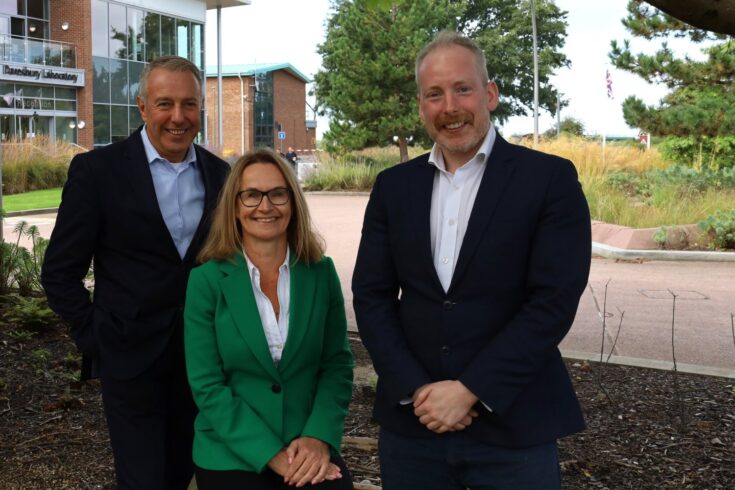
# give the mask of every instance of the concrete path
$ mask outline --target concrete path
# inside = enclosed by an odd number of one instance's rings
[[[645,364],[649,361],[664,366],[672,360],[672,292],[677,295],[674,331],[674,345],[677,363],[718,368],[720,373],[735,377],[735,343],[731,330],[731,313],[735,313],[735,262],[616,261],[611,259],[595,258],[592,263],[590,286],[583,295],[575,322],[561,346],[565,353],[579,357],[599,356],[602,339],[601,311],[603,307],[605,284],[608,282],[605,357],[611,346],[624,310],[622,328],[613,353],[614,359]],[[315,224],[327,243],[327,252],[334,260],[341,280],[347,306],[348,321],[351,329],[355,329],[350,285],[360,234],[367,195],[324,193],[309,193],[307,198]],[[36,224],[44,237],[50,236],[55,215],[36,215],[22,218],[32,224]],[[12,240],[12,227],[20,218],[14,217],[5,221],[5,239]]]

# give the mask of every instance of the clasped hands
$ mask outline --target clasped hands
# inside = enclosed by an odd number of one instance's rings
[[[478,416],[477,411],[472,408],[479,399],[459,381],[453,380],[446,380],[423,385],[415,391],[412,398],[414,413],[422,424],[435,433],[440,433],[463,430],[472,423],[473,419]]]
[[[342,477],[340,467],[330,462],[329,450],[328,445],[319,439],[308,437],[301,437],[292,441],[287,447],[280,450],[268,463],[268,467],[283,478],[286,484],[300,488],[308,483],[315,485],[326,480],[335,480]]]

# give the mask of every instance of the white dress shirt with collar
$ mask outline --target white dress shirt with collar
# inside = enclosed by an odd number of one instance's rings
[[[435,143],[429,157],[429,162],[439,170],[435,173],[433,186],[430,217],[431,244],[435,269],[445,292],[449,289],[470,216],[485,169],[487,160],[492,150],[496,137],[496,130],[492,124],[474,157],[456,170],[454,174],[447,171],[441,150]]]
[[[277,318],[272,303],[262,290],[260,284],[261,275],[259,270],[252,262],[243,249],[243,254],[246,260],[247,266],[258,311],[271,356],[276,366],[280,362],[288,334],[289,324],[290,298],[290,277],[289,260],[290,252],[287,248],[285,260],[279,268],[279,272],[277,284],[277,294],[280,307],[280,312]]]
[[[191,144],[183,161],[179,163],[172,163],[160,155],[151,142],[144,125],[141,135],[153,182],[156,196],[162,216],[176,247],[180,257],[184,258],[202,217],[205,198],[205,185],[200,170],[197,166],[196,154],[193,143]]]

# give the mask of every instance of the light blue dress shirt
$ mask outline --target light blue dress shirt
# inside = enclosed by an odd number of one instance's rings
[[[189,148],[185,158],[181,163],[174,164],[162,157],[151,143],[144,125],[141,134],[154,185],[156,195],[162,216],[181,258],[185,256],[202,216],[205,196],[205,189],[201,171],[198,167],[195,150],[193,144]]]

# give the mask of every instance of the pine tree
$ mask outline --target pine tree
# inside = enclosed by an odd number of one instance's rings
[[[321,112],[331,116],[330,129],[324,136],[329,149],[353,150],[372,145],[387,145],[397,136],[403,162],[407,159],[407,145],[409,141],[428,141],[418,116],[414,64],[416,54],[441,29],[457,30],[476,40],[486,53],[489,74],[498,84],[501,95],[501,105],[492,117],[500,125],[510,116],[528,114],[532,106],[533,89],[531,24],[528,1],[485,0],[344,0],[333,2],[334,15],[328,20],[326,40],[317,48],[322,57],[323,69],[315,75],[315,92]],[[566,36],[566,12],[560,11],[550,0],[536,0],[540,69],[540,106],[549,111],[555,110],[556,92],[547,82],[555,69],[568,65],[568,60],[560,51]]]

